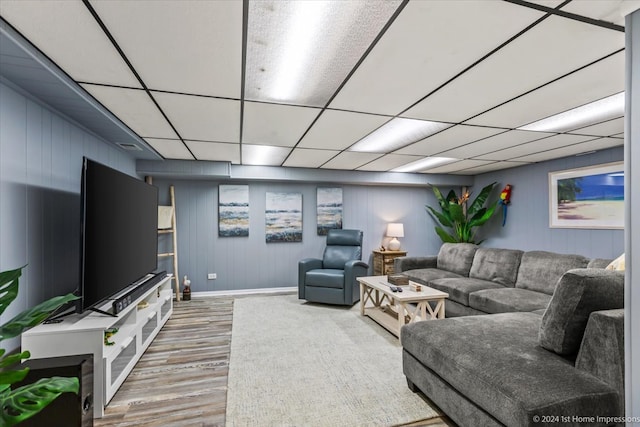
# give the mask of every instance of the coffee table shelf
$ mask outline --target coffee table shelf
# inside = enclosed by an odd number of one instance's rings
[[[402,287],[403,292],[392,292],[391,285],[387,280],[387,276],[367,276],[356,278],[360,284],[360,301],[361,315],[368,316],[399,338],[402,326],[408,323],[427,320],[441,319],[445,317],[445,300],[449,294],[423,285],[420,292],[413,291],[406,287]],[[431,300],[435,303],[435,308],[430,304]]]

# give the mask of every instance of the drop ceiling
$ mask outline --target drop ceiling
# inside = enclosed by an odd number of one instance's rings
[[[624,91],[624,15],[640,7],[637,0],[550,0],[530,1],[439,0],[257,1],[150,0],[105,1],[7,0],[0,2],[2,23],[25,39],[71,83],[74,91],[90,101],[83,106],[58,101],[69,94],[48,86],[50,103],[68,114],[112,143],[122,142],[123,135],[105,130],[88,111],[100,107],[123,130],[158,158],[220,161],[239,164],[387,172],[429,157],[446,157],[452,160],[417,172],[473,175],[623,145],[624,120],[621,113],[562,132],[519,131],[522,126]],[[433,121],[434,134],[411,136],[391,148],[359,149],[357,143],[391,122]],[[25,73],[29,66],[11,46],[3,42],[0,75],[26,90],[42,94],[44,76]],[[308,17],[319,19],[317,28],[309,24]]]

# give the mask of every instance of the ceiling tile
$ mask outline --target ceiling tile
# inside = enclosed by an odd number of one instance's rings
[[[493,162],[488,161],[479,160],[461,160],[461,161],[450,163],[423,171],[423,173],[454,173],[471,167],[485,165]]]
[[[433,120],[460,122],[511,99],[602,57],[616,50],[624,47],[624,34],[581,22],[558,17],[550,17],[522,35],[408,111],[404,116]]]
[[[502,129],[461,125],[457,125],[396,151],[395,154],[405,154],[420,155],[424,156],[437,154],[462,145],[467,144],[473,141],[506,131]]]
[[[397,167],[402,166],[422,158],[421,156],[402,155],[396,154],[387,154],[364,165],[358,168],[358,170],[371,171],[388,171]]]
[[[185,142],[189,148],[194,153],[196,160],[219,161],[227,161],[236,164],[240,164],[240,144],[193,141],[185,140]]]
[[[142,88],[139,83],[101,28],[97,24],[90,12],[80,1],[0,1],[0,15],[42,51],[76,81]]]
[[[183,139],[220,142],[239,143],[240,117],[240,102],[233,100],[196,96],[192,96],[157,92],[153,92],[154,97]]]
[[[576,135],[563,134],[559,134],[508,148],[498,151],[477,156],[476,159],[493,160],[510,160],[523,157],[527,155],[536,153],[574,144],[588,140],[593,139],[593,137]]]
[[[287,147],[261,145],[254,145],[242,144],[242,165],[280,166],[292,149]]]
[[[296,144],[320,112],[320,109],[314,108],[252,102],[244,102],[243,143],[293,147]]]
[[[304,137],[298,146],[304,148],[343,149],[347,148],[388,121],[391,117],[368,114],[331,110],[325,110],[309,131]]]
[[[573,130],[569,133],[588,135],[607,136],[614,135],[624,131],[624,116],[619,118],[615,119],[589,126]]]
[[[242,2],[186,0],[176,1],[95,1],[90,2],[147,86],[151,89],[225,97],[239,98],[241,91],[242,39]]]
[[[338,169],[353,170],[380,157],[380,154],[373,153],[353,152],[348,152],[344,151],[322,166],[322,168],[329,169]]]
[[[509,131],[493,136],[440,153],[442,156],[458,158],[471,158],[485,153],[507,148],[518,145],[538,139],[553,135],[552,133],[514,130],[515,131]]]
[[[174,139],[143,138],[166,159],[178,159],[195,160],[185,145],[180,140]]]
[[[615,138],[600,138],[585,142],[530,155],[525,156],[515,159],[519,161],[539,162],[564,157],[587,153],[592,151],[621,146],[624,144],[623,140]]]
[[[458,171],[458,174],[473,175],[485,173],[500,170],[521,166],[530,164],[526,162],[504,161],[500,161],[478,166],[469,168],[464,170]]]
[[[630,13],[640,8],[640,0],[582,0],[578,1],[572,1],[563,7],[561,10],[596,19],[612,23],[623,26],[625,25],[625,16]]]
[[[291,167],[298,167],[315,168],[319,167],[338,154],[340,152],[336,150],[303,149],[296,147],[291,153],[282,166]]]
[[[382,38],[330,104],[332,108],[396,115],[499,45],[505,39],[515,34],[541,16],[542,12],[504,2],[450,1],[410,1]],[[482,37],[470,37],[471,34],[482,34]]]
[[[544,118],[617,93],[624,91],[624,66],[625,56],[623,51],[608,58],[514,100],[470,120],[467,124],[508,127],[516,128]]]
[[[334,1],[264,1],[248,1],[247,57],[245,93],[246,99],[297,104],[311,106],[324,107],[402,2],[398,0]]]
[[[141,90],[84,84],[81,86],[141,137],[162,138],[176,139],[177,136],[160,111],[145,91]]]

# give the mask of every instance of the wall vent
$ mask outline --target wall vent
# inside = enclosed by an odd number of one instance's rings
[[[116,144],[125,150],[130,151],[142,151],[142,148],[135,144],[131,143],[125,143],[117,142]]]

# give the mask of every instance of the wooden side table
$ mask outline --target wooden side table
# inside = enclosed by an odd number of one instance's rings
[[[373,274],[378,276],[385,275],[394,274],[394,259],[398,257],[406,256],[408,251],[389,251],[373,250]]]

